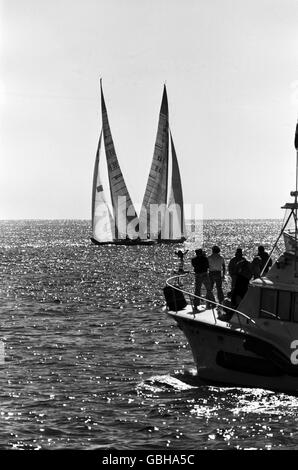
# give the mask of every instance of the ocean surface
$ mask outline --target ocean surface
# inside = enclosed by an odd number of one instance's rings
[[[90,243],[90,225],[88,221],[0,221],[0,317],[1,321],[0,338],[5,344],[5,361],[0,367],[0,449],[115,449],[119,450],[156,449],[298,449],[298,398],[261,389],[226,388],[202,385],[198,382],[190,349],[182,333],[163,311],[163,286],[177,265],[174,246],[98,247]],[[248,258],[252,257],[260,243],[270,249],[281,228],[281,220],[226,220],[222,221],[206,221],[204,225],[204,246],[208,251],[213,244],[218,244],[227,261],[232,257],[237,247],[241,246]],[[184,244],[190,251],[186,259],[186,268],[197,244],[191,240]]]

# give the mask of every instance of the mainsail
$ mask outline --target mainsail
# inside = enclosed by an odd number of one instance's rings
[[[161,229],[162,221],[157,219],[163,218],[164,207],[166,209],[167,197],[168,163],[169,139],[168,103],[167,96],[166,87],[164,86],[162,101],[160,110],[158,126],[152,162],[141,210],[140,219],[140,234],[141,238],[157,238]],[[158,206],[161,210],[160,215],[156,213]]]
[[[140,228],[141,238],[151,238],[166,242],[176,242],[184,239],[185,229],[182,188],[179,168],[175,149],[172,137],[169,130],[169,120],[168,103],[166,87],[164,86],[156,139],[153,158],[143,202],[140,217]],[[170,135],[171,139],[172,171],[171,186],[169,201],[167,206],[168,196],[169,147]]]
[[[100,176],[99,167],[101,146],[102,136],[102,131],[101,131],[97,150],[95,163],[94,170],[93,182],[92,197],[92,226],[93,238],[98,242],[106,242],[113,241],[114,237],[113,233],[114,225],[113,217],[112,216],[105,197],[103,185]]]
[[[102,82],[101,83],[101,96],[102,118],[103,132],[108,171],[112,205],[115,222],[115,239],[136,238],[136,228],[138,224],[138,220],[136,216],[136,212],[133,205],[120,168],[113,141],[109,124],[108,116],[103,93]]]

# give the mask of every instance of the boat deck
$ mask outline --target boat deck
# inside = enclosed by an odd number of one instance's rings
[[[228,321],[224,319],[224,315],[216,309],[207,309],[206,306],[199,306],[197,310],[194,312],[192,305],[188,304],[184,309],[177,311],[173,311],[167,310],[167,314],[168,314],[174,318],[177,317],[183,319],[195,321],[202,323],[208,324],[214,326],[221,327],[225,329],[233,330],[237,330],[240,332],[244,332],[244,326],[248,326],[250,322],[247,322],[243,319],[239,320],[239,318],[236,314]]]

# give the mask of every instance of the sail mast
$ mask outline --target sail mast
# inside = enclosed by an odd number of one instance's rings
[[[113,200],[112,189],[110,182],[108,159],[106,146],[106,142],[107,136],[105,139],[105,135],[111,135],[110,130],[108,118],[107,111],[104,98],[102,84],[102,78],[100,78],[101,101],[102,118],[102,121],[103,131],[105,127],[104,138],[104,140],[106,152],[106,157],[108,168],[108,172],[109,186],[111,202],[113,210],[113,214],[115,222],[116,222],[114,206]],[[117,223],[115,223],[115,237],[117,240],[118,236]]]
[[[294,146],[295,144],[296,154],[296,177],[295,198],[295,209],[294,213],[295,225],[295,272],[295,277],[298,277],[297,270],[297,206],[298,186],[298,122],[296,125],[295,137]]]
[[[168,106],[168,102],[166,88],[164,84],[164,88],[159,116],[158,126],[154,150],[152,162],[145,192],[143,200],[140,218],[140,226],[141,236],[146,238],[145,230],[150,237],[157,236],[157,233],[151,233],[152,225],[152,221],[150,221],[150,207],[153,205],[166,207],[168,186],[168,164],[169,142]],[[155,224],[158,230],[158,221],[156,220],[154,226]]]
[[[165,186],[166,184],[165,191],[165,204],[167,203],[168,199],[168,177],[169,171],[169,120],[168,101],[166,88],[166,84],[164,84],[163,101],[162,99],[161,112],[163,112],[167,117],[167,137],[166,135],[167,143],[167,148],[166,163],[166,167]]]

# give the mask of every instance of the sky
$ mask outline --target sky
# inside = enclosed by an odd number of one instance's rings
[[[282,218],[280,206],[289,199],[289,192],[294,189],[296,156],[293,141],[298,112],[298,1],[292,0],[0,0],[0,219],[89,219],[91,215],[91,194],[94,162],[101,123],[99,80],[101,76],[112,133],[120,165],[132,199],[137,206],[142,201],[152,159],[163,87],[166,82],[169,102],[170,121],[182,178],[185,204],[202,204],[204,218]]]

